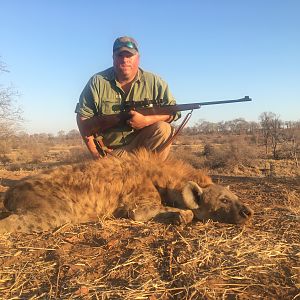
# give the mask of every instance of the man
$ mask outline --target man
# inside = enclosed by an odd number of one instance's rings
[[[98,73],[91,77],[81,94],[76,109],[79,130],[93,158],[98,159],[106,152],[111,152],[115,155],[120,156],[142,147],[152,151],[161,153],[163,160],[167,157],[171,146],[163,147],[173,134],[173,129],[170,125],[170,122],[179,118],[181,114],[169,115],[157,115],[145,116],[134,110],[129,111],[131,118],[124,124],[120,124],[115,127],[103,126],[106,128],[100,128],[97,135],[89,135],[84,132],[83,127],[84,120],[95,116],[101,116],[115,114],[119,112],[126,102],[133,101],[155,100],[165,105],[175,104],[175,101],[169,90],[168,86],[160,77],[139,68],[140,57],[137,43],[133,38],[125,36],[116,39],[113,45],[113,67]]]

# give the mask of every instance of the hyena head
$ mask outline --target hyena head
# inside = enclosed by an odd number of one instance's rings
[[[204,221],[209,219],[224,223],[239,224],[243,224],[249,220],[253,216],[253,211],[239,200],[237,196],[226,187],[216,184],[210,184],[208,187],[202,188],[196,183],[190,180],[184,187],[182,191],[182,195],[183,201],[186,207],[192,210],[196,219]]]

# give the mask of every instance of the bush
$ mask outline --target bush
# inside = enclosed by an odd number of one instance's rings
[[[205,167],[204,163],[205,159],[201,154],[190,151],[190,149],[188,146],[184,146],[182,147],[176,147],[176,149],[174,151],[172,148],[171,156],[177,158],[175,159],[180,159],[189,163],[196,168],[203,168]]]
[[[11,162],[11,160],[7,155],[3,154],[1,155],[0,156],[0,163],[5,166]]]
[[[246,165],[251,163],[255,157],[255,151],[247,145],[243,144],[238,144],[234,143],[229,145],[225,145],[221,147],[216,147],[209,144],[205,145],[204,149],[204,153],[206,158],[206,164],[205,162],[206,167],[214,169],[220,169],[218,168],[227,169],[231,169],[237,165],[241,164]]]
[[[29,145],[25,145],[19,152],[19,154],[17,158],[17,161],[23,162],[34,163],[38,163],[42,162],[46,155],[49,150],[49,147],[43,144],[39,143],[33,143]]]
[[[212,144],[209,143],[204,145],[203,155],[207,157],[213,155],[213,154],[215,150],[215,149]]]
[[[61,161],[68,163],[73,163],[85,161],[92,158],[86,147],[75,147],[70,149],[69,150],[65,155],[60,158],[60,162]]]
[[[11,147],[11,143],[9,141],[5,140],[0,140],[0,154],[8,154],[10,153],[12,149]]]

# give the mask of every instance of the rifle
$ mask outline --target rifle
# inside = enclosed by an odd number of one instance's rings
[[[95,116],[88,119],[83,120],[81,126],[81,132],[87,136],[93,135],[99,133],[99,131],[104,132],[108,129],[115,126],[119,124],[125,124],[130,118],[129,111],[134,110],[144,115],[171,115],[177,112],[182,111],[191,111],[191,112],[195,109],[199,109],[202,107],[200,106],[223,104],[240,102],[253,101],[249,96],[245,96],[244,98],[231,100],[227,100],[204,102],[186,104],[166,105],[161,104],[161,101],[151,100],[133,101],[129,101],[122,105],[114,105],[112,109],[119,112],[115,114]]]

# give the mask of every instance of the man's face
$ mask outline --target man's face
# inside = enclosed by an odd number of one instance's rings
[[[113,54],[113,64],[116,75],[118,80],[132,80],[136,75],[138,71],[139,63],[139,54],[133,54],[129,52],[125,51],[123,51],[117,54]]]

